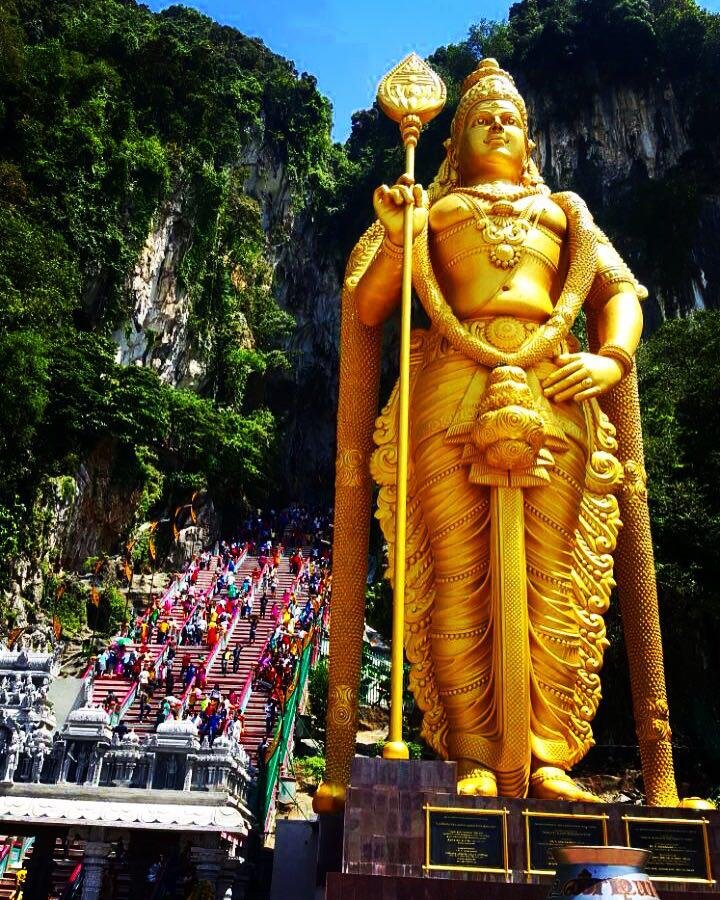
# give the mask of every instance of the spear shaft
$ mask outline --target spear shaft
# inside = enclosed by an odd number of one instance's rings
[[[401,301],[400,355],[398,392],[399,396],[395,538],[393,579],[394,591],[392,626],[391,659],[390,719],[388,739],[383,748],[383,758],[398,759],[409,759],[409,750],[402,738],[404,654],[404,624],[407,514],[407,494],[409,439],[409,389],[412,275],[413,218],[414,204],[412,197],[404,209],[403,234],[403,257]],[[416,116],[405,116],[400,124],[405,150],[405,172],[414,182],[415,150],[421,125]]]
[[[411,186],[411,194],[405,205],[403,223],[403,255],[401,301],[400,357],[398,391],[398,428],[393,586],[394,590],[393,607],[391,657],[390,720],[388,739],[383,748],[383,757],[389,759],[409,759],[409,750],[402,738],[404,667],[404,633],[409,435],[410,353],[414,200],[415,151],[422,126],[438,114],[444,105],[446,97],[445,86],[437,74],[414,52],[404,59],[382,80],[378,89],[378,102],[383,111],[399,124],[405,153],[405,178]]]

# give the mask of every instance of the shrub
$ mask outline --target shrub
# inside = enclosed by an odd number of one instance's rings
[[[317,785],[324,778],[326,769],[326,761],[324,756],[310,756],[295,759],[295,773],[303,780]]]

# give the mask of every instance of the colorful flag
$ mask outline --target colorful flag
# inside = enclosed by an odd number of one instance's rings
[[[94,606],[99,607],[100,601],[100,593],[97,588],[98,587],[92,586],[90,594],[90,601]]]
[[[61,637],[62,633],[62,625],[59,618],[57,616],[53,616],[52,624],[55,637],[58,641]]]

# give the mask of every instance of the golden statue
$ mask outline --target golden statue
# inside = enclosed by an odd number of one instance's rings
[[[315,797],[318,812],[341,808],[354,746],[372,476],[380,487],[377,514],[389,547],[391,576],[395,547],[400,390],[396,388],[376,421],[381,325],[398,306],[403,268],[403,220],[412,213],[412,283],[430,320],[430,329],[413,331],[409,356],[409,418],[404,625],[405,652],[411,664],[410,686],[423,713],[423,738],[441,757],[458,761],[459,793],[593,801],[567,774],[593,744],[591,724],[600,700],[600,671],[607,642],[603,619],[614,585],[613,554],[629,655],[634,708],[649,804],[677,805],[647,508],[634,355],[643,328],[640,301],[646,294],[593,220],[581,198],[571,193],[550,194],[533,161],[525,104],[512,79],[493,59],[484,59],[463,84],[443,164],[426,193],[407,173],[393,187],[379,186],[373,197],[377,220],[361,238],[349,259],[343,293],[330,674],[327,781]],[[584,309],[591,352],[582,352],[570,328]]]

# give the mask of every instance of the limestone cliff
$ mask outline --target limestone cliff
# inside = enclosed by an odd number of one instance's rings
[[[245,194],[258,203],[266,239],[266,257],[273,270],[273,292],[279,305],[296,320],[291,334],[283,345],[289,360],[289,369],[274,378],[269,388],[268,401],[284,423],[282,454],[289,464],[283,467],[287,481],[282,487],[299,498],[309,492],[327,494],[327,474],[332,467],[337,374],[337,347],[339,328],[339,297],[338,262],[327,250],[326,245],[313,220],[310,197],[302,194],[303,185],[294,184],[275,146],[259,132],[242,152],[236,164]],[[200,390],[206,387],[207,363],[189,325],[193,303],[179,273],[185,251],[193,240],[193,199],[180,194],[156,211],[149,234],[124,287],[132,311],[128,321],[114,332],[119,364],[151,367],[166,384]],[[242,345],[252,347],[253,337],[249,331]]]
[[[124,291],[130,299],[131,311],[129,320],[112,334],[117,346],[116,361],[123,365],[140,365],[152,367],[164,382],[174,386],[201,387],[206,368],[193,354],[188,332],[190,301],[188,291],[179,278],[179,264],[191,238],[192,230],[185,197],[180,193],[157,210],[150,231],[133,269],[126,277]]]
[[[596,218],[608,226],[613,238],[651,294],[645,306],[646,334],[653,332],[663,320],[700,309],[720,307],[720,275],[717,248],[720,224],[719,197],[707,194],[693,195],[689,184],[685,197],[666,187],[675,178],[682,183],[684,162],[695,151],[689,125],[686,100],[669,80],[660,79],[633,85],[599,85],[570,116],[558,114],[557,102],[549,99],[542,85],[524,84],[538,163],[546,180],[555,189],[573,188],[584,197]],[[668,241],[668,250],[676,256],[675,264],[684,268],[669,281],[662,256],[665,247],[652,246],[657,236]],[[664,226],[666,237],[654,234]],[[675,233],[675,244],[668,236]]]

